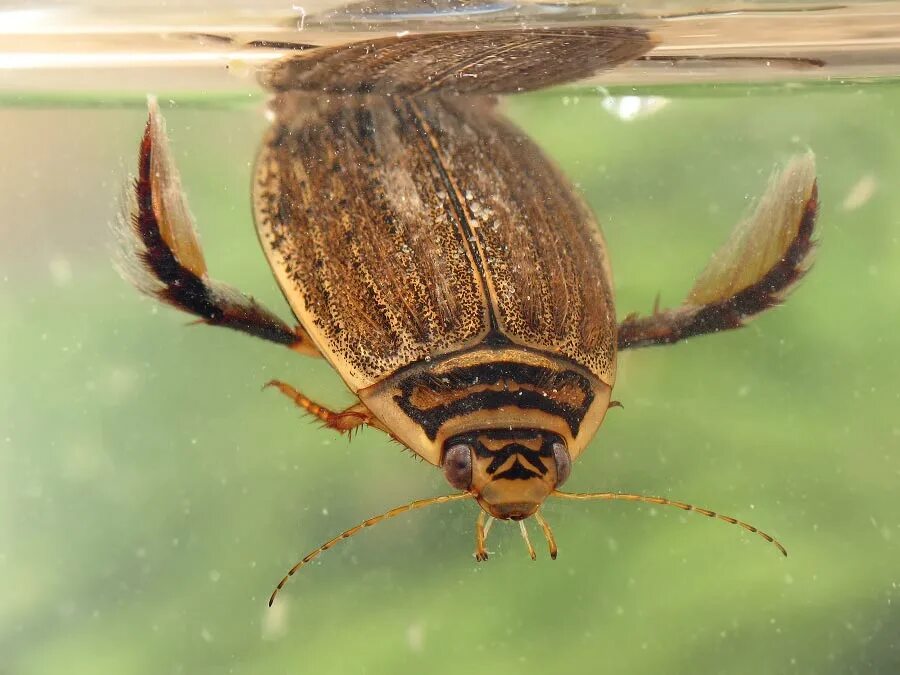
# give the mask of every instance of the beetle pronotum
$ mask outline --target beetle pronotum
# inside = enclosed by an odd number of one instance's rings
[[[359,401],[344,411],[331,411],[282,381],[268,383],[332,429],[345,434],[364,425],[380,429],[441,470],[456,493],[414,501],[362,522],[309,553],[279,583],[269,602],[292,574],[335,543],[385,519],[431,505],[473,497],[481,507],[476,526],[476,560],[487,559],[485,542],[494,519],[517,521],[533,558],[524,520],[534,515],[555,559],[557,543],[539,509],[548,497],[581,500],[625,500],[672,506],[741,526],[786,552],[779,542],[747,523],[678,501],[625,493],[566,493],[559,490],[611,406],[617,350],[675,342],[687,337],[734,328],[780,302],[810,266],[817,201],[813,155],[796,157],[774,175],[754,214],[740,224],[707,266],[680,307],[616,321],[611,274],[604,241],[590,211],[551,161],[498,111],[493,94],[529,90],[577,78],[635,58],[654,46],[648,33],[627,27],[594,28],[437,34],[379,40],[294,54],[263,73],[262,82],[273,91],[273,121],[257,159],[253,191],[256,226],[271,268],[300,325],[293,329],[248,296],[210,279],[167,141],[162,116],[153,99],[125,221],[130,235],[130,276],[140,290],[214,325],[230,327],[329,361]]]

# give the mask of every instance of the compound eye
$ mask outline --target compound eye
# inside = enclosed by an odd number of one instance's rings
[[[443,469],[445,477],[448,483],[455,488],[462,490],[469,490],[472,480],[472,450],[471,445],[460,443],[452,446],[446,451],[443,464]]]
[[[561,442],[555,442],[552,447],[553,455],[556,466],[557,478],[556,487],[562,486],[568,478],[571,472],[571,460],[565,444]]]

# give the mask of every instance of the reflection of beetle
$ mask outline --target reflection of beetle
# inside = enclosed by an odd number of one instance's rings
[[[681,307],[615,322],[611,273],[602,236],[591,215],[562,175],[531,141],[499,114],[489,94],[544,86],[634,58],[653,46],[646,34],[631,28],[431,35],[311,51],[281,62],[264,75],[265,84],[278,92],[272,104],[274,119],[258,158],[253,191],[257,228],[271,267],[300,324],[294,330],[249,297],[207,278],[206,266],[168,148],[162,118],[152,99],[131,206],[133,277],[140,289],[209,323],[234,328],[328,360],[360,401],[342,412],[328,410],[281,381],[270,382],[330,428],[344,433],[366,424],[382,430],[443,472],[457,494],[412,502],[356,526],[307,555],[290,573],[342,539],[386,518],[427,505],[471,497],[479,502],[476,558],[486,559],[485,538],[493,518],[518,520],[533,558],[523,520],[535,516],[556,556],[554,539],[538,508],[548,496],[582,499],[621,499],[673,505],[758,531],[746,523],[677,501],[618,493],[572,494],[557,491],[611,407],[618,349],[675,342],[685,337],[739,327],[745,320],[780,302],[809,266],[816,209],[816,187],[812,155],[796,158],[774,179],[757,209],[712,260]]]

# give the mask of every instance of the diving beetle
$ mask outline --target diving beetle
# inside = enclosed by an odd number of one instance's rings
[[[257,156],[252,195],[256,225],[263,250],[299,325],[293,328],[249,296],[211,279],[169,148],[160,110],[152,97],[129,202],[121,218],[129,239],[127,273],[140,290],[209,324],[232,328],[329,361],[359,402],[342,411],[332,411],[283,381],[268,383],[330,428],[345,434],[364,426],[378,428],[442,471],[455,493],[407,503],[349,529],[305,556],[279,583],[268,604],[294,572],[341,540],[383,520],[424,506],[471,498],[481,506],[476,526],[476,559],[487,559],[485,540],[493,519],[518,521],[533,559],[524,520],[535,517],[555,559],[558,548],[540,508],[547,498],[632,500],[672,506],[736,524],[786,551],[773,537],[737,519],[669,499],[622,493],[566,493],[559,490],[611,407],[618,350],[677,342],[685,338],[734,328],[782,301],[810,266],[817,207],[815,167],[811,153],[795,158],[774,175],[754,214],[740,224],[712,259],[680,307],[616,319],[611,269],[604,240],[591,212],[554,163],[498,110],[496,95],[528,91],[581,78],[639,57],[654,46],[654,36],[633,27],[597,27],[422,34],[297,51],[264,70],[259,79],[271,92],[272,122]]]

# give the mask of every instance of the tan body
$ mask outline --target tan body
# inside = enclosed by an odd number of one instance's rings
[[[402,442],[432,464],[440,465],[442,441],[465,428],[518,426],[552,428],[565,435],[573,458],[580,453],[602,420],[615,379],[616,326],[610,269],[602,236],[588,209],[538,147],[497,113],[491,99],[462,97],[404,99],[360,96],[319,101],[304,93],[281,94],[274,102],[276,116],[257,161],[254,200],[259,235],[284,294],[310,338],[372,414]],[[593,391],[592,402],[561,400],[587,421],[574,432],[554,416],[512,406],[474,411],[463,418],[454,417],[430,439],[418,422],[397,404],[399,387],[412,385],[431,408],[478,388],[526,387],[551,398],[573,398],[572,385],[560,393],[515,377],[514,368],[496,382],[479,385],[479,367],[499,363],[529,365],[553,373],[573,372]],[[428,386],[459,370],[470,374],[454,388]]]
[[[388,428],[407,431],[409,441],[397,431],[397,435],[409,446],[429,449],[442,447],[448,438],[473,428],[490,428],[505,429],[535,426],[552,431],[565,439],[573,459],[580,455],[602,422],[610,403],[611,387],[583,369],[579,374],[590,387],[591,400],[586,402],[586,392],[571,383],[563,389],[537,389],[534,385],[509,378],[488,384],[470,383],[466,390],[472,392],[514,391],[533,392],[565,405],[584,410],[577,431],[571,429],[563,418],[540,410],[519,408],[513,405],[487,410],[481,409],[454,417],[443,425],[432,440],[421,425],[410,423],[411,415],[397,403],[403,398],[403,386],[430,378],[440,381],[445,373],[455,371],[469,362],[486,363],[502,362],[534,366],[562,374],[578,373],[580,369],[568,360],[521,348],[506,348],[502,350],[482,347],[451,354],[424,366],[416,366],[358,393],[362,401]],[[413,390],[412,404],[426,411],[458,398],[463,387],[442,391],[438,387],[428,388],[420,386]],[[439,453],[433,451],[419,454],[433,465],[440,465]]]
[[[539,510],[547,496],[581,499],[621,499],[666,504],[738,525],[785,549],[753,526],[712,511],[661,498],[619,493],[568,494],[558,490],[605,418],[616,377],[616,351],[736,328],[783,300],[811,265],[817,198],[813,155],[796,158],[773,178],[755,213],[736,227],[679,307],[616,319],[612,276],[605,244],[593,216],[567,180],[530,139],[503,117],[493,96],[565,82],[640,56],[655,44],[646,32],[624,26],[428,34],[305,51],[281,61],[261,76],[273,92],[273,121],[259,152],[253,186],[254,211],[259,237],[275,276],[299,323],[294,329],[245,294],[211,279],[167,143],[162,117],[153,99],[124,223],[130,238],[122,268],[141,291],[202,319],[327,359],[360,401],[344,411],[332,411],[281,381],[270,382],[329,427],[344,433],[367,424],[385,432],[443,471],[456,494],[412,502],[353,527],[301,559],[289,575],[341,540],[366,527],[412,509],[472,497],[484,509],[476,524],[476,559],[486,559],[485,540],[493,518],[519,521],[533,558],[523,519],[535,516],[555,557],[556,543]]]

